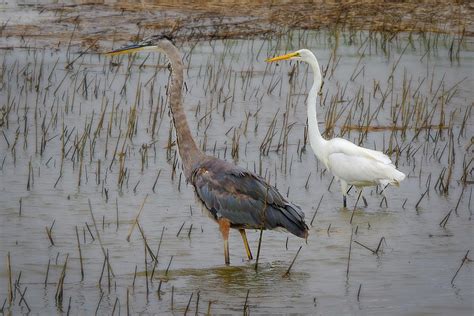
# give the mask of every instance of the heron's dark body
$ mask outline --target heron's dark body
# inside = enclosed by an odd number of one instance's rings
[[[247,170],[225,161],[210,156],[206,157],[197,163],[193,170],[190,180],[198,197],[217,221],[222,218],[227,219],[230,223],[230,228],[243,229],[269,229],[282,228],[299,237],[306,238],[308,228],[304,221],[304,214],[299,207],[289,202],[279,193],[275,187],[271,186],[261,177]]]

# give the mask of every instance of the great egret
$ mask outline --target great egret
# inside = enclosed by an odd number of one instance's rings
[[[178,148],[183,165],[185,177],[194,187],[196,195],[219,225],[224,241],[225,264],[230,264],[228,241],[229,228],[238,229],[242,237],[248,258],[252,260],[252,255],[247,239],[245,229],[272,229],[280,227],[301,238],[307,238],[308,228],[304,220],[304,214],[299,207],[289,202],[272,186],[259,176],[247,170],[225,161],[205,154],[198,148],[193,138],[182,106],[183,66],[181,54],[171,41],[162,37],[153,37],[138,44],[125,47],[108,53],[108,55],[116,55],[143,51],[154,52],[163,52],[171,62],[171,85],[169,89],[170,97],[170,107],[176,131]]]
[[[265,60],[268,62],[274,62],[284,60],[292,60],[303,61],[307,63],[311,66],[314,77],[314,81],[307,98],[307,110],[310,144],[316,156],[335,177],[340,181],[343,198],[343,206],[346,207],[346,198],[348,185],[354,185],[361,195],[362,187],[381,185],[385,188],[388,184],[397,185],[405,178],[405,174],[396,169],[388,156],[381,152],[365,148],[358,146],[347,140],[340,138],[335,138],[328,140],[324,139],[319,131],[316,108],[317,104],[317,95],[322,83],[322,78],[320,68],[317,60],[313,53],[307,49],[302,49],[291,53],[272,58]]]

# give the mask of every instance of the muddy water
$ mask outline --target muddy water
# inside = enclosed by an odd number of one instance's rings
[[[8,112],[1,127],[0,214],[0,305],[6,300],[3,313],[28,312],[17,290],[13,304],[7,303],[9,278],[6,256],[10,255],[13,283],[21,276],[18,285],[33,313],[50,314],[70,309],[73,314],[142,312],[183,314],[189,302],[189,312],[210,313],[243,313],[245,305],[250,313],[275,314],[471,314],[473,309],[473,265],[466,261],[452,284],[451,281],[473,239],[471,195],[472,167],[467,166],[472,156],[472,101],[473,45],[460,46],[459,58],[449,59],[450,38],[440,36],[435,46],[422,38],[408,39],[402,35],[382,47],[380,39],[369,39],[367,33],[340,33],[338,37],[322,32],[294,32],[278,39],[213,41],[181,46],[187,68],[184,104],[194,136],[207,153],[230,160],[261,174],[305,211],[308,225],[316,212],[307,243],[286,233],[264,232],[258,269],[247,258],[239,235],[232,231],[230,243],[231,267],[224,266],[222,241],[217,227],[197,203],[191,187],[184,182],[174,146],[168,146],[175,139],[166,107],[167,68],[163,56],[145,55],[112,59],[93,53],[81,55],[65,48],[50,50],[19,48],[1,51],[1,106]],[[317,161],[308,145],[302,152],[306,119],[305,96],[311,83],[307,67],[293,63],[266,65],[264,58],[305,46],[314,51],[327,72],[318,111],[321,130],[327,113],[336,112],[334,135],[340,135],[343,126],[364,126],[367,113],[375,117],[365,138],[353,127],[343,136],[373,149],[402,151],[391,157],[408,177],[399,187],[387,189],[388,206],[374,188],[365,191],[369,206],[357,206],[352,224],[348,223],[357,197],[351,192],[348,210],[343,209],[339,187]],[[159,248],[155,277],[149,279],[154,266],[137,226],[127,243],[126,236],[145,198],[139,224],[154,254]],[[55,300],[57,284],[67,256],[62,303]],[[90,210],[89,200],[103,247],[108,251],[111,269],[107,269]],[[401,106],[418,108],[404,120],[395,114]],[[256,256],[259,232],[249,231],[249,241]],[[267,134],[274,135],[268,153],[259,150]],[[84,280],[81,273],[75,226],[78,230],[83,260]],[[283,277],[299,247],[303,246],[289,276]],[[393,117],[398,128],[405,122],[409,128],[392,133]],[[443,193],[437,179],[446,167]],[[419,117],[432,112],[432,118],[421,123]],[[444,229],[439,223],[452,210]],[[384,236],[377,255],[359,244],[375,250]],[[136,124],[126,138],[130,119]],[[232,146],[238,144],[238,155],[232,156]],[[53,246],[45,231],[51,227]],[[439,129],[440,121],[451,128]],[[126,172],[120,185],[120,172]]]

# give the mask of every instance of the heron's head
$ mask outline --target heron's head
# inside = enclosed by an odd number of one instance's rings
[[[310,50],[306,49],[301,49],[294,52],[279,56],[271,58],[266,59],[266,62],[274,62],[284,60],[295,60],[300,61],[309,62],[315,59],[314,55]]]
[[[135,53],[143,51],[162,51],[169,46],[173,46],[172,40],[167,36],[152,36],[141,41],[135,44],[127,45],[123,47],[106,53],[106,55],[111,56]]]

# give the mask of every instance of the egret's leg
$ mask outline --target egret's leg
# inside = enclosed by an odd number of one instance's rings
[[[359,192],[358,197],[356,201],[356,203],[352,212],[350,220],[350,224],[352,224],[353,217],[358,203],[362,193],[362,190],[358,190]]]
[[[365,207],[369,206],[368,205],[367,201],[364,195],[362,195],[363,187],[356,187],[356,191],[362,199]]]
[[[243,240],[247,255],[249,260],[252,260],[253,258],[248,242],[245,229],[239,229],[240,235],[241,233],[242,240]]]
[[[347,206],[347,200],[346,195],[347,197],[348,186],[346,182],[342,180],[340,180],[342,195],[343,193],[343,207],[346,208]]]
[[[387,198],[385,195],[385,190],[388,186],[388,183],[384,185],[385,184],[381,183],[381,186],[383,186],[382,191],[380,191],[380,195],[382,195],[382,200],[380,202],[380,206],[381,208],[383,203],[385,200],[385,207],[388,207]]]
[[[222,218],[218,220],[219,227],[224,240],[224,248],[225,264],[228,265],[230,264],[230,259],[228,241],[230,226],[230,221],[226,219]]]
[[[390,184],[386,184],[383,188],[381,192],[380,193],[383,197],[381,201],[380,206],[382,206],[382,204],[385,200],[385,207],[388,207],[388,204],[387,199],[385,194],[385,190],[388,186]]]
[[[384,193],[385,189],[389,186],[389,184],[385,184],[383,187],[382,191],[379,193],[384,196],[385,196]]]

